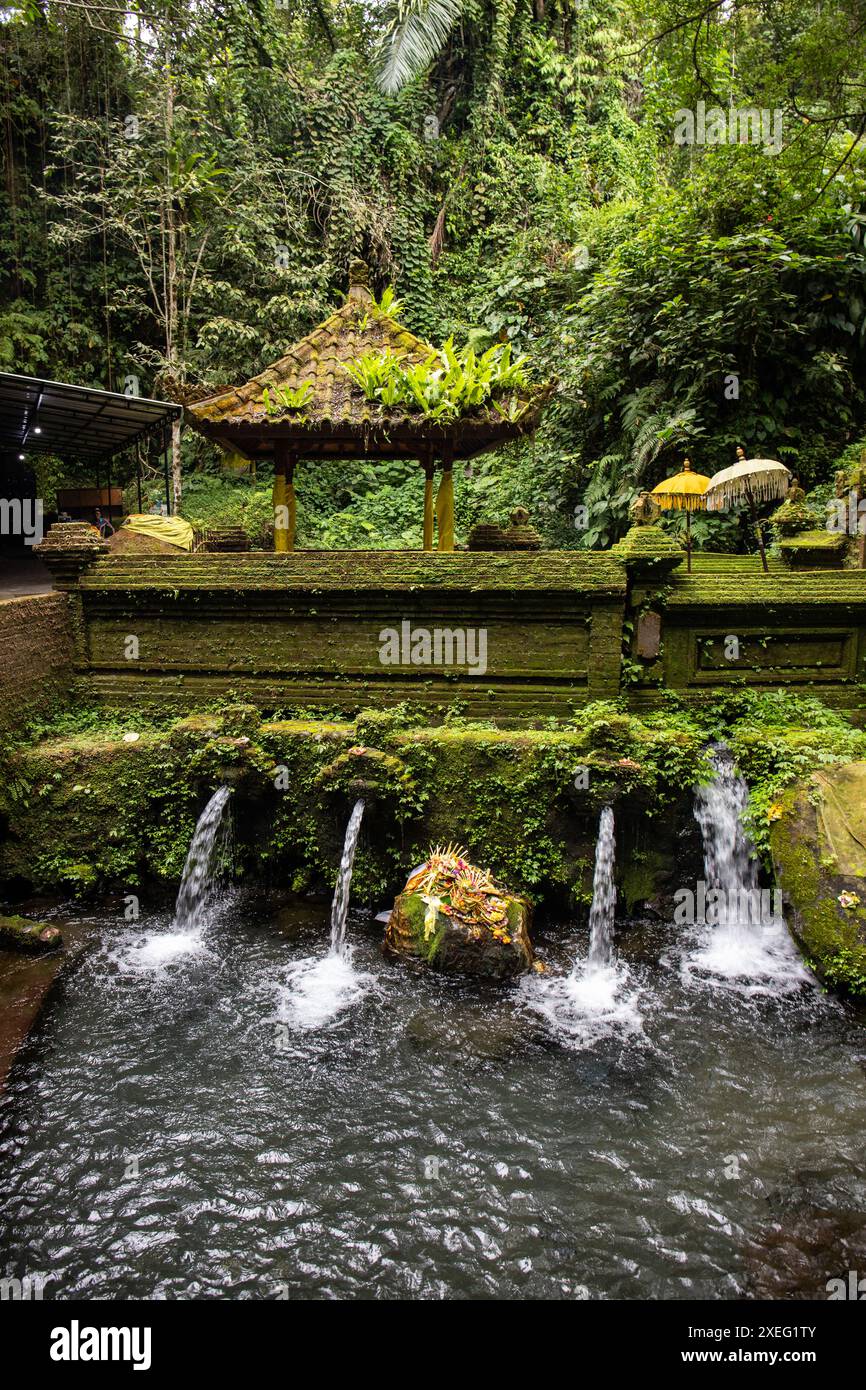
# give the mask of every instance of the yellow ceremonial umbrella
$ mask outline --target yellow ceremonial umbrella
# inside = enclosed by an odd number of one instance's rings
[[[690,519],[692,511],[706,509],[706,491],[710,482],[709,477],[693,471],[690,460],[686,457],[680,472],[660,482],[651,492],[663,510],[686,510],[686,528],[687,568],[691,572],[691,524]]]

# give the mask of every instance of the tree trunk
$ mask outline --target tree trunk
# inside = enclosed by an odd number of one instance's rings
[[[165,294],[166,332],[166,354],[172,374],[182,382],[185,374],[178,353],[177,243],[178,233],[174,195],[169,168],[167,166],[165,195],[166,249],[166,285]],[[181,442],[181,422],[176,418],[172,423],[171,465],[172,487],[172,510],[175,515],[179,514],[182,498]],[[166,104],[165,108],[166,156],[168,161],[173,134],[174,116],[173,80],[169,72],[166,77]]]
[[[175,515],[179,514],[182,497],[181,444],[181,422],[179,418],[173,418],[172,424],[171,461],[172,495],[172,510]]]

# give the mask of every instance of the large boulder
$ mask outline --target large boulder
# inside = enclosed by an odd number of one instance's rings
[[[787,919],[816,971],[827,984],[855,996],[866,997],[866,761],[827,766],[786,790],[770,811],[771,824],[770,839],[774,867],[787,909]]]
[[[434,851],[428,860],[411,874],[404,890],[397,898],[386,929],[384,948],[389,955],[418,960],[437,970],[462,973],[495,980],[507,979],[533,968],[533,956],[529,935],[529,904],[496,885],[486,872],[468,863],[460,850]]]

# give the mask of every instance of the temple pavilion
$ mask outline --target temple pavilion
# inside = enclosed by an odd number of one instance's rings
[[[388,409],[368,399],[344,366],[369,352],[380,354],[390,350],[408,364],[422,362],[434,351],[377,306],[370,292],[367,266],[360,260],[352,263],[347,301],[277,361],[241,386],[223,389],[187,404],[185,419],[223,449],[252,459],[274,459],[275,550],[293,551],[295,532],[295,484],[299,464],[319,458],[415,459],[424,470],[423,548],[434,549],[434,511],[438,529],[438,550],[454,550],[454,509],[453,464],[535,431],[542,407],[554,389],[551,383],[514,393],[507,414],[491,402],[444,422],[402,405]],[[440,480],[434,509],[434,480],[438,469]]]

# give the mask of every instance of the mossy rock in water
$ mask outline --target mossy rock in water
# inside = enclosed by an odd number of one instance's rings
[[[469,863],[464,850],[454,845],[432,849],[427,859],[410,874],[403,892],[398,897],[388,923],[384,945],[386,952],[423,961],[437,969],[493,979],[505,979],[531,968],[534,959],[528,933],[529,903],[501,888],[488,872]]]
[[[404,892],[397,897],[386,930],[384,948],[388,954],[420,961],[437,970],[496,980],[507,979],[532,969],[533,957],[528,930],[529,908],[521,899],[504,896],[508,924],[502,932],[494,933],[481,921],[467,924],[430,905],[420,893]]]
[[[62,946],[62,936],[60,930],[56,927],[44,922],[34,922],[19,916],[0,916],[0,947],[7,948],[33,953],[42,953],[58,949]]]
[[[788,919],[816,971],[826,983],[854,996],[866,997],[866,762],[831,765],[786,791],[771,812],[773,817],[770,838],[774,868],[788,908]]]

